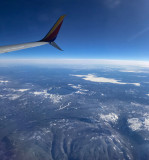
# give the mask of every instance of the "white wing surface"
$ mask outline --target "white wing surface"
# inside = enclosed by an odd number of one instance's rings
[[[17,51],[18,50],[30,48],[39,46],[47,44],[50,44],[47,42],[32,42],[30,43],[18,44],[14,45],[2,46],[0,46],[0,53],[5,53],[13,51]]]

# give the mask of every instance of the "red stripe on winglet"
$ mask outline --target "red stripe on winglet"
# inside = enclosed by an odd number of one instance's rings
[[[54,39],[54,37],[55,39],[60,29],[63,22],[63,20],[54,31],[54,32],[50,34],[47,38],[43,39],[45,41],[49,41]]]

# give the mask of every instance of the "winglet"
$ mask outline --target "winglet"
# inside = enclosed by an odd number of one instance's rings
[[[51,45],[56,48],[62,51],[63,51],[54,41],[49,43],[51,44]]]
[[[60,29],[63,22],[63,20],[66,15],[64,15],[60,17],[51,29],[48,33],[41,41],[44,42],[50,42],[50,43],[54,41],[55,40]]]

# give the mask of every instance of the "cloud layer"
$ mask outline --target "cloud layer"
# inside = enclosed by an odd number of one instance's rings
[[[0,59],[0,63],[1,65],[16,64],[33,64],[42,64],[59,65],[90,65],[104,65],[125,66],[129,66],[144,67],[148,67],[149,69],[149,61],[143,61],[127,60],[118,60],[102,59]]]
[[[140,86],[140,83],[130,83],[122,82],[119,80],[118,80],[111,78],[98,77],[92,74],[87,74],[89,75],[73,75],[71,76],[79,77],[85,80],[93,82],[106,83],[122,84],[131,84],[136,86]]]

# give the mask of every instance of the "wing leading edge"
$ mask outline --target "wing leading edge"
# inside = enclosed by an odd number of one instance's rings
[[[66,15],[62,16],[61,16],[51,29],[48,33],[42,40],[35,42],[26,43],[13,45],[1,46],[0,47],[0,53],[5,53],[9,52],[14,51],[25,49],[39,46],[47,44],[51,44],[54,47],[62,51],[62,50],[54,41],[56,38],[63,22],[63,20],[65,16]]]

